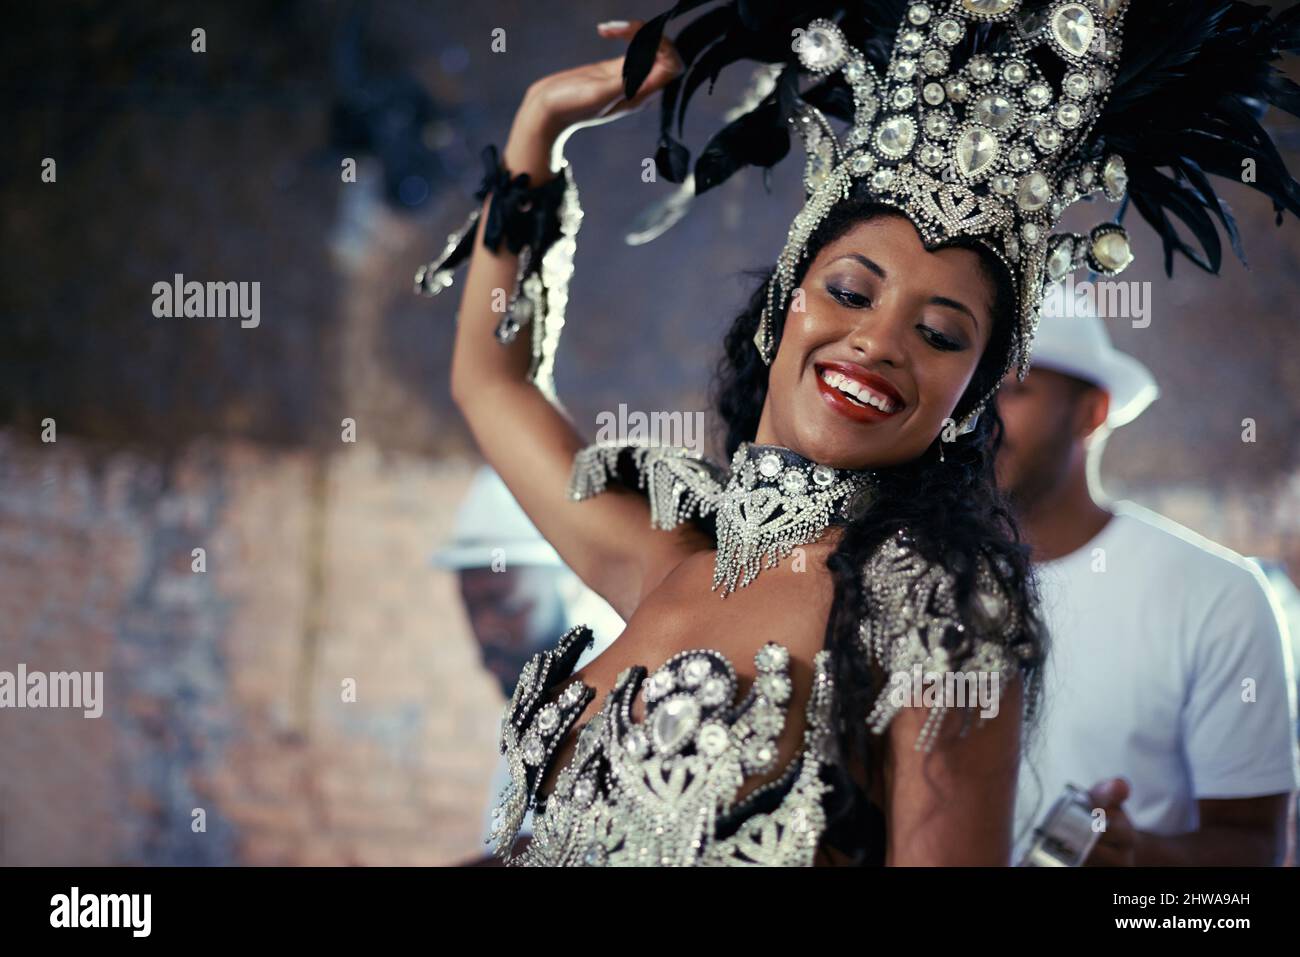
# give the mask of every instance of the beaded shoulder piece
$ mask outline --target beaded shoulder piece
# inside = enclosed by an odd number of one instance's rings
[[[726,469],[684,447],[592,444],[579,451],[574,458],[568,491],[571,500],[582,501],[605,491],[611,478],[621,481],[626,466],[634,470],[636,487],[647,494],[651,510],[651,526],[663,530],[671,530],[694,515],[707,516],[714,512],[724,489],[727,475]]]
[[[958,609],[955,575],[920,555],[904,530],[882,542],[864,570],[863,582],[870,600],[870,613],[859,623],[860,648],[868,660],[885,672],[886,682],[866,720],[874,732],[881,733],[905,706],[924,706],[928,716],[915,748],[930,751],[945,716],[953,707],[974,706],[981,682],[995,696],[1002,681],[1017,677],[1036,681],[1036,666],[1041,650],[1035,642],[1022,640],[1024,623],[998,583],[987,560],[978,565],[972,615],[964,620]],[[1026,705],[1033,701],[1033,694],[1025,694]]]
[[[773,568],[799,546],[816,541],[830,525],[846,522],[868,506],[874,490],[874,475],[869,471],[856,471],[823,466],[786,447],[745,442],[738,447],[727,470],[684,448],[623,445],[592,445],[576,454],[569,489],[571,499],[582,500],[603,491],[609,478],[632,482],[624,467],[634,468],[636,486],[649,494],[652,527],[669,531],[693,516],[715,516],[717,549],[713,590],[721,589],[721,597],[752,582],[763,568]]]
[[[555,649],[539,652],[526,666],[502,720],[500,748],[508,756],[511,778],[494,813],[493,851],[510,865],[810,866],[827,823],[821,796],[831,788],[820,772],[834,754],[829,722],[831,690],[828,652],[818,653],[802,749],[776,778],[736,800],[744,781],[777,768],[776,740],[784,728],[792,690],[789,649],[770,641],[754,655],[758,678],[738,703],[736,670],[724,655],[713,649],[687,650],[672,657],[647,678],[647,668],[635,665],[622,671],[600,710],[580,731],[573,756],[556,777],[553,792],[542,799],[536,794],[557,749],[595,692],[580,680],[571,681],[552,701],[546,698],[570,673],[579,652],[593,640],[586,625],[567,631]],[[521,855],[511,853],[527,809],[534,808],[533,839]],[[644,721],[632,719],[633,699],[639,694],[646,705]]]

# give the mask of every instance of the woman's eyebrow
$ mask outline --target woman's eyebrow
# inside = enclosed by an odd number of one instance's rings
[[[947,297],[939,296],[931,297],[930,302],[936,305],[944,306],[952,308],[965,314],[970,317],[977,330],[979,329],[979,323],[975,313],[962,303]]]
[[[944,296],[934,296],[929,300],[932,304],[949,307],[964,313],[970,318],[978,331],[980,323],[972,310],[959,301]],[[880,265],[862,254],[854,252],[842,255],[832,262],[848,259],[858,262],[882,279],[887,279],[887,273]]]
[[[882,279],[888,278],[885,270],[872,260],[858,253],[849,253],[838,257],[836,261],[847,259],[854,260],[870,270]]]

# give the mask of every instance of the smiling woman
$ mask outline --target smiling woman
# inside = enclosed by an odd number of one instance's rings
[[[1120,67],[1126,0],[947,0],[818,6],[836,15],[810,19],[804,4],[720,4],[683,31],[680,51],[662,33],[684,3],[648,23],[603,24],[601,36],[632,39],[627,55],[543,77],[528,88],[499,169],[487,176],[478,239],[459,234],[426,273],[441,276],[473,246],[459,317],[451,389],[484,454],[561,557],[626,619],[626,630],[601,654],[574,670],[591,633],[579,624],[526,664],[501,722],[500,747],[512,767],[492,838],[501,858],[519,864],[1008,864],[1022,740],[1031,726],[1046,647],[1027,555],[993,477],[1000,424],[990,398],[1010,368],[1025,373],[1044,288],[1081,265],[1113,275],[1131,258],[1123,228],[1107,222],[1087,236],[1051,233],[1068,205],[1097,191],[1115,201],[1156,172],[1128,166],[1094,134],[1113,94],[1130,110],[1161,85]],[[539,371],[552,361],[580,213],[561,150],[566,128],[606,121],[664,90],[658,167],[668,180],[685,181],[687,156],[668,132],[703,74],[682,76],[684,66],[719,68],[741,57],[766,61],[741,109],[698,159],[687,194],[703,193],[745,164],[770,166],[787,153],[791,127],[806,146],[805,199],[780,255],[727,333],[714,391],[730,468],[686,448],[588,445],[544,391]],[[980,714],[963,701],[894,702],[886,693],[892,676],[944,674],[943,687],[992,686],[1001,698]],[[1194,46],[1148,66],[1153,76],[1206,77],[1222,63]],[[1239,32],[1229,53],[1261,70],[1274,53],[1262,28]],[[1154,189],[1138,205],[1162,221],[1162,205],[1187,203]],[[522,306],[504,319],[492,305],[513,282]],[[1289,177],[1267,188],[1293,209],[1299,192]],[[1136,29],[1155,36],[1173,11],[1139,17]],[[853,124],[841,143],[821,107]],[[515,841],[530,808],[535,836],[524,850]],[[1249,16],[1243,5],[1226,2],[1214,22]],[[680,213],[669,207],[644,233],[662,233]],[[532,322],[531,343],[512,333]]]
[[[857,469],[905,463],[953,438],[954,411],[967,391],[973,395],[960,412],[969,412],[975,397],[987,391],[999,357],[1005,355],[1012,312],[1009,277],[999,261],[985,250],[954,245],[930,251],[906,216],[867,199],[839,204],[809,241],[809,265],[777,334],[786,347],[779,350],[770,371],[770,390],[756,432],[756,441],[799,448],[812,458]],[[771,397],[788,395],[790,400],[774,404]],[[999,332],[994,350],[986,348]]]
[[[844,767],[838,800],[828,801],[827,860],[839,863],[988,861],[1001,855],[996,827],[979,841],[964,831],[975,819],[939,811],[943,797],[963,793],[996,822],[1004,796],[1001,774],[1018,759],[1023,717],[1032,720],[1046,639],[1037,617],[1029,567],[1015,536],[1013,520],[995,486],[992,464],[999,428],[995,407],[987,409],[961,437],[956,429],[1002,376],[1013,339],[1016,288],[1005,264],[984,247],[960,238],[928,248],[910,219],[862,191],[833,208],[810,237],[789,308],[773,325],[776,355],[768,368],[753,349],[771,277],[767,274],[729,331],[714,387],[716,407],[727,428],[726,452],[732,454],[751,440],[798,449],[814,461],[870,472],[873,490],[872,507],[826,537],[832,594],[824,637],[837,694],[830,708]],[[926,762],[915,759],[909,740],[925,720],[936,720],[923,708],[903,711],[882,741],[869,734],[863,716],[878,707],[890,677],[917,667],[960,674],[980,660],[997,661],[1007,683],[1003,723],[955,747],[956,737],[942,737]],[[1013,626],[991,630],[971,601],[978,594],[995,594]],[[886,823],[879,837],[863,825],[865,795],[885,794]],[[863,655],[863,634],[875,630],[895,636],[892,650]],[[919,624],[925,639],[908,651],[896,637]],[[956,643],[948,627],[998,640]],[[948,607],[953,616],[927,622],[923,610]],[[915,603],[900,610],[890,591]],[[899,551],[896,536],[905,528],[907,545]],[[889,815],[897,800],[909,809]]]

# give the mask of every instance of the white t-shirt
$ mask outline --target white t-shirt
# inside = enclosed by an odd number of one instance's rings
[[[1121,776],[1132,784],[1124,809],[1136,828],[1168,836],[1198,829],[1198,799],[1251,797],[1288,792],[1298,786],[1294,665],[1282,620],[1260,569],[1243,557],[1141,506],[1121,501],[1112,507],[1116,514],[1090,542],[1067,556],[1037,565],[1044,618],[1052,640],[1044,675],[1041,722],[1022,763],[1017,815],[1018,860],[1048,809],[1067,782],[1088,789],[1102,779]]]

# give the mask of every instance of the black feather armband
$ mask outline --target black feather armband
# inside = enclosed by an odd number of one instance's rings
[[[470,256],[484,198],[491,196],[483,229],[483,245],[495,253],[504,244],[508,251],[519,256],[515,279],[494,334],[503,345],[513,342],[522,326],[532,326],[532,361],[529,378],[549,396],[554,396],[553,373],[554,356],[568,295],[567,291],[582,213],[568,161],[562,163],[560,175],[538,186],[529,186],[529,174],[512,175],[502,162],[497,148],[491,144],[482,151],[485,173],[474,195],[477,202],[460,227],[449,235],[439,257],[420,267],[415,276],[415,293],[432,297],[453,284],[454,270]]]

